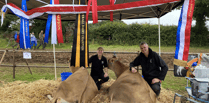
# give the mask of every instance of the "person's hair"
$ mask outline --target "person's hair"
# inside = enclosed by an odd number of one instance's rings
[[[97,50],[102,49],[104,51],[103,47],[98,47]]]
[[[148,45],[147,43],[143,41],[143,42],[140,43],[140,46],[145,44]]]

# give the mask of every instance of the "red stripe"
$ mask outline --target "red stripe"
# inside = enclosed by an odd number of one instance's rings
[[[62,29],[61,16],[62,15],[58,14],[56,16],[56,25],[57,33],[57,37],[58,43],[64,43],[63,38]],[[54,0],[54,4],[59,4],[59,0]]]
[[[58,14],[56,16],[56,25],[57,33],[57,37],[58,43],[64,43],[63,38],[62,29],[61,16],[62,15]]]
[[[113,11],[110,11],[110,21],[113,21]],[[110,4],[110,5],[114,5],[114,0],[109,0]]]
[[[97,10],[100,11],[105,11],[114,10],[123,9],[135,7],[139,7],[151,5],[162,4],[171,2],[182,1],[180,0],[158,0],[160,1],[152,0],[147,0],[145,1],[139,1],[127,3],[113,5],[109,5],[97,6]],[[41,13],[49,11],[54,12],[74,12],[74,10],[75,8],[75,12],[86,12],[87,10],[87,6],[83,6],[75,7],[74,8],[73,10],[73,6],[68,6],[62,7],[64,6],[60,6],[56,7],[41,7],[32,9],[26,12],[26,15],[30,15],[37,12],[41,12]],[[8,3],[8,5],[12,6],[11,4],[13,3]],[[91,12],[91,9],[90,10]]]
[[[185,32],[185,43],[183,55],[183,60],[186,61],[188,60],[189,49],[190,43],[190,39],[191,27],[193,12],[194,10],[195,0],[189,0],[189,4],[187,14],[187,22]]]
[[[92,0],[89,0],[88,3],[86,14],[86,21],[88,24],[88,18],[90,7]]]
[[[59,4],[59,0],[54,0],[54,4]]]
[[[27,13],[21,9],[17,6],[11,3],[6,4],[11,6],[12,6],[12,7],[17,9],[25,13]]]
[[[92,12],[93,24],[98,23],[98,19],[97,6],[97,0],[93,0],[92,3]]]

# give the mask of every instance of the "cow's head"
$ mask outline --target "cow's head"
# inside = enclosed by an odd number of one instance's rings
[[[109,59],[108,60],[108,68],[114,71],[115,68],[113,67],[115,67],[114,64],[116,62],[120,60],[117,58],[116,57],[114,54],[113,57]]]
[[[122,63],[120,61],[120,59],[119,59],[114,56],[115,57],[113,57],[109,59],[108,60],[108,68],[112,70],[112,72],[113,70],[117,78],[126,70],[128,69],[127,66],[126,66]]]

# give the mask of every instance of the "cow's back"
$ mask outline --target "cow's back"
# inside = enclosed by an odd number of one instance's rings
[[[109,94],[110,98],[112,101],[112,103],[122,102],[123,103],[155,103],[156,101],[156,96],[152,89],[150,87],[147,83],[142,77],[139,73],[132,73],[128,70],[127,70],[123,72],[112,85],[109,90]]]
[[[56,98],[61,98],[71,103],[72,102],[76,102],[81,103],[79,102],[87,103],[87,102],[92,100],[97,93],[98,92],[97,87],[93,80],[90,76],[87,70],[85,69],[80,69],[74,73],[66,79],[66,80],[61,83],[56,92],[54,95],[54,100],[58,99]]]

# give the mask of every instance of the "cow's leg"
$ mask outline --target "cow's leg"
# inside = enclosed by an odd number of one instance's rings
[[[159,82],[157,83],[151,84],[151,87],[154,92],[155,92],[157,96],[159,96],[161,88],[161,83]]]

